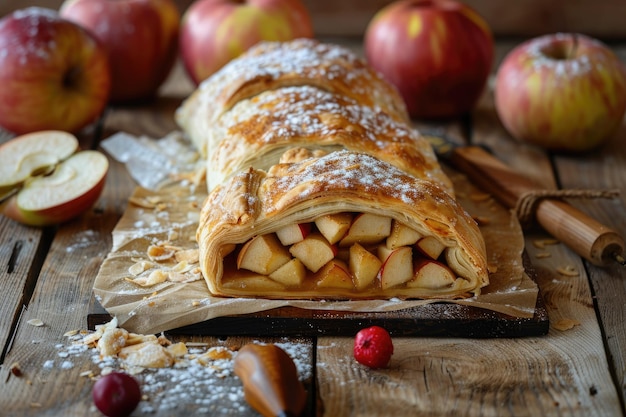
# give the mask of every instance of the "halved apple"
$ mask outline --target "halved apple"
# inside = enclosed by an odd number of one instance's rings
[[[352,223],[352,214],[348,212],[332,214],[320,217],[315,220],[315,224],[319,231],[327,240],[331,244],[335,244],[345,236]]]
[[[30,177],[51,173],[58,163],[66,159],[78,150],[79,144],[75,136],[63,131],[40,131],[19,136],[7,142],[0,146],[0,197],[7,195],[15,188],[20,186]]]
[[[411,228],[396,220],[393,220],[390,234],[387,238],[386,242],[386,246],[391,249],[395,249],[402,246],[410,246],[415,244],[421,237],[420,233]]]
[[[289,246],[293,244],[301,241],[310,234],[312,227],[310,223],[295,224],[295,223],[286,226],[276,231],[276,234],[283,246]]]
[[[392,250],[385,259],[378,274],[381,283],[381,287],[383,290],[394,287],[407,282],[412,279],[414,274],[413,267],[413,261],[412,248],[410,247],[405,246]],[[385,248],[382,244],[380,247]]]
[[[295,257],[299,259],[311,272],[316,272],[336,256],[337,250],[335,246],[330,244],[320,233],[312,233],[303,240],[293,245],[289,248],[289,252]]]
[[[421,259],[416,262],[415,267],[415,273],[413,279],[407,283],[407,287],[418,287],[432,289],[437,289],[452,286],[456,279],[456,275],[454,273],[448,266],[437,261],[425,259]]]
[[[282,245],[274,233],[270,234],[258,235],[246,242],[240,250],[237,259],[237,269],[244,269],[264,275],[269,275],[288,262],[291,258],[288,249]]]
[[[314,278],[317,282],[317,287],[329,288],[352,289],[354,288],[352,277],[346,264],[342,261],[336,259],[332,259],[321,268],[315,276]]]
[[[427,236],[418,240],[415,245],[418,250],[425,255],[434,260],[438,259],[441,254],[445,249],[445,245],[438,240],[432,236]]]
[[[355,285],[357,289],[361,290],[371,285],[375,280],[382,265],[382,261],[376,256],[359,244],[356,243],[350,247],[349,256],[349,270],[353,273],[355,281]]]
[[[277,269],[268,276],[270,278],[287,286],[298,286],[302,284],[307,274],[304,264],[297,258],[292,258],[292,259]]]
[[[357,242],[361,244],[370,244],[380,242],[389,236],[391,232],[391,226],[392,220],[390,217],[382,216],[370,213],[361,213],[356,216],[351,225],[345,237],[340,240],[339,245],[342,246],[350,246]]]
[[[26,181],[22,189],[6,203],[3,213],[8,217],[27,225],[42,226],[65,222],[79,215],[93,206],[99,197],[103,189],[109,165],[108,160],[102,153],[95,151],[83,151],[74,154],[64,161],[58,164],[51,175],[32,178]]]

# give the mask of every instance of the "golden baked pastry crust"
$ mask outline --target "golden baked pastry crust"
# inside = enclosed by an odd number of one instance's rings
[[[286,163],[276,165],[268,171],[253,169],[238,174],[214,189],[203,208],[197,235],[200,251],[201,267],[211,293],[215,295],[276,298],[355,299],[362,298],[458,298],[480,293],[480,289],[489,283],[484,242],[476,223],[452,197],[431,181],[415,178],[386,163],[368,155],[346,151],[338,151],[319,158],[308,158],[292,164]],[[256,236],[275,232],[285,225],[311,222],[324,215],[343,212],[371,213],[390,217],[410,227],[425,236],[433,236],[446,246],[445,259],[458,278],[452,285],[440,289],[400,286],[385,289],[373,288],[361,292],[349,289],[285,288],[266,277],[250,273],[240,274],[229,257],[244,243]]]
[[[432,180],[451,194],[455,193],[450,180],[443,172],[428,141],[421,137],[418,131],[407,124],[396,120],[380,109],[362,105],[349,97],[332,93],[309,86],[298,86],[271,90],[241,101],[221,116],[211,129],[214,142],[211,146],[212,152],[208,159],[207,178],[209,190],[237,173],[250,167],[266,170],[278,162],[281,155],[290,148],[301,147],[331,151],[343,149],[367,153],[392,164],[406,172],[419,178]]]
[[[176,120],[179,126],[188,133],[192,141],[204,157],[211,152],[207,147],[207,135],[213,123],[226,111],[242,100],[255,96],[261,92],[286,86],[311,85],[327,91],[338,93],[350,97],[363,105],[378,107],[396,119],[408,121],[409,117],[403,100],[396,89],[354,53],[345,47],[302,38],[287,42],[264,42],[258,44],[239,57],[233,60],[202,83],[185,101],[176,111]]]

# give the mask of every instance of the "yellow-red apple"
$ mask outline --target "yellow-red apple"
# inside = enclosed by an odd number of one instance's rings
[[[15,11],[0,20],[0,126],[17,134],[22,134],[43,130],[58,130],[77,132],[95,121],[105,108],[110,92],[111,78],[106,51],[87,31],[75,24],[61,18],[55,10],[33,7]]]
[[[180,13],[175,3],[171,0],[65,0],[60,9],[61,16],[79,24],[91,31],[107,49],[112,73],[112,89],[110,98],[112,102],[126,102],[146,100],[152,98],[169,74],[177,57],[180,22]]]
[[[381,9],[373,18],[367,26],[364,40],[365,54],[370,65],[383,74],[386,79],[396,86],[404,99],[411,116],[417,118],[446,118],[464,114],[473,108],[483,91],[493,63],[493,40],[490,28],[481,16],[467,5],[454,0],[400,0],[392,3]]]
[[[50,175],[35,177],[25,183],[23,188],[5,204],[3,214],[10,218],[27,225],[38,226],[45,226],[65,222],[78,216],[94,205],[103,190],[108,169],[108,159],[101,152],[88,150],[76,153],[57,165]],[[0,153],[0,159],[5,156]]]
[[[197,84],[214,73],[224,65],[260,41],[286,41],[303,37],[313,37],[313,28],[309,12],[300,0],[198,0],[189,7],[182,18],[180,40],[180,52],[187,72],[192,81]]]
[[[618,57],[605,44],[584,35],[571,33],[567,34],[551,34],[531,39],[515,47],[504,59],[498,70],[495,86],[495,105],[500,119],[507,130],[513,137],[550,150],[577,152],[587,151],[597,147],[612,136],[621,124],[626,108],[626,69]]]

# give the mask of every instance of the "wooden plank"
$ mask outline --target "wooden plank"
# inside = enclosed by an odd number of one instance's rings
[[[613,200],[570,200],[570,203],[618,232],[622,237],[626,236],[626,176],[619,174],[626,165],[626,150],[623,145],[626,141],[626,122],[620,132],[603,148],[596,152],[578,156],[555,156],[555,164],[561,186],[566,189],[618,189],[621,197]],[[616,384],[620,387],[622,401],[626,402],[626,332],[626,310],[623,305],[626,298],[626,267],[616,264],[602,269],[588,263],[585,265],[590,278],[594,296],[593,300],[597,306],[612,365]]]

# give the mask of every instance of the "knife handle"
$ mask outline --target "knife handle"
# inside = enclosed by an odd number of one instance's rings
[[[548,198],[540,200],[536,207],[535,216],[538,224],[554,237],[567,245],[578,254],[596,265],[603,266],[615,261],[617,255],[621,255],[625,245],[624,241],[618,233],[604,225],[562,200]],[[453,165],[463,172],[479,187],[492,195],[505,206],[511,208],[515,207],[519,199],[526,193],[543,189],[543,188],[510,168],[482,148],[475,146],[455,148],[450,157]]]

